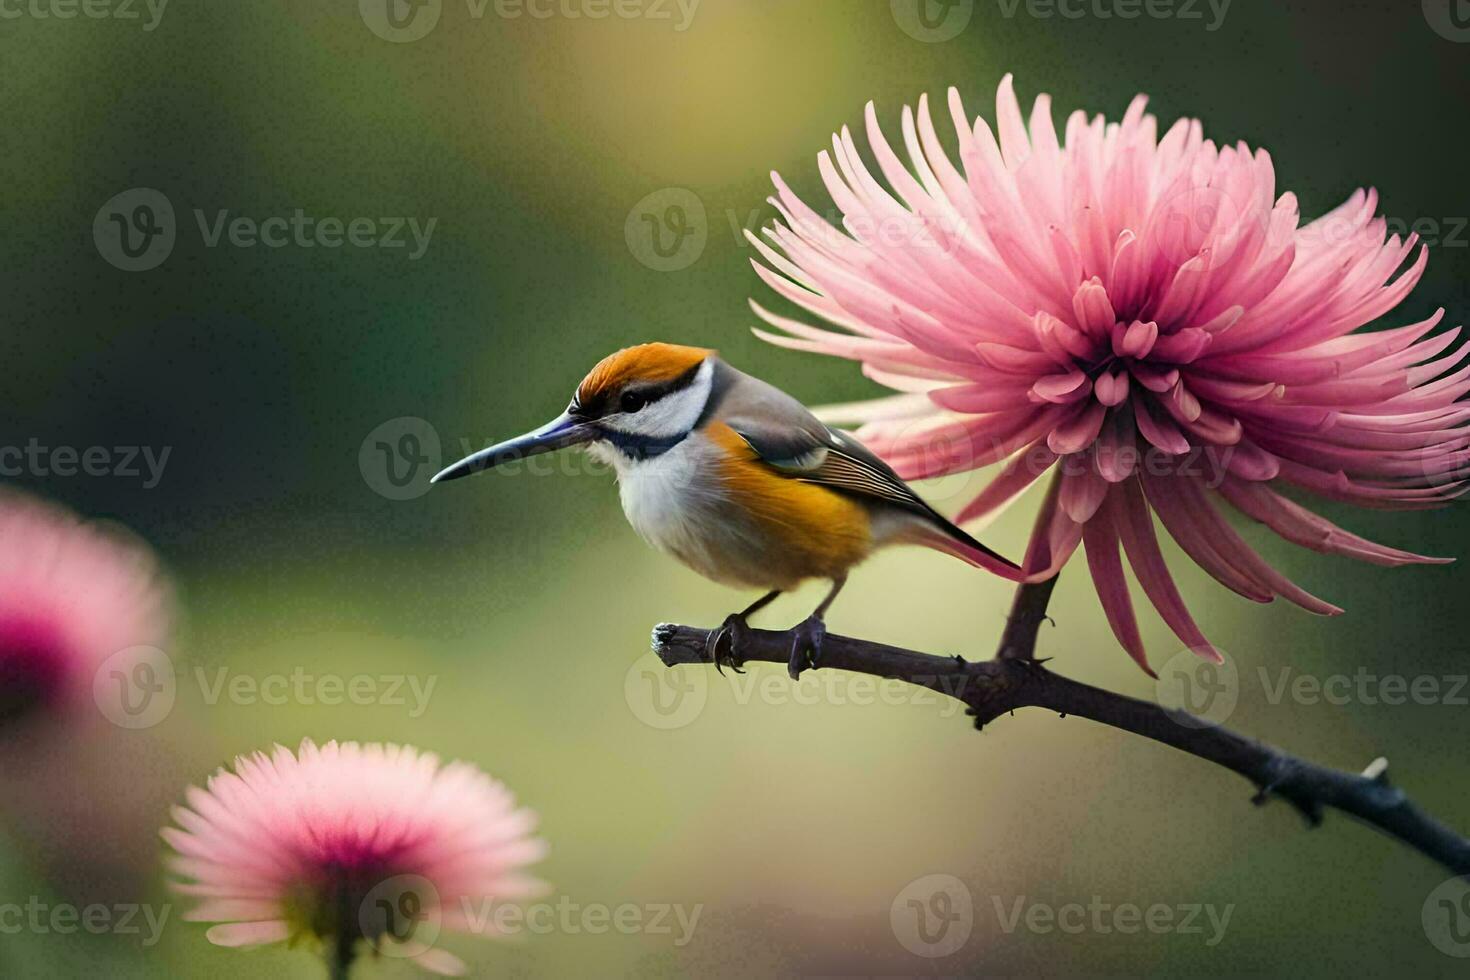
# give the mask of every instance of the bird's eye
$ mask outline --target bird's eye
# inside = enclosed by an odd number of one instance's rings
[[[642,409],[647,403],[647,398],[643,395],[637,392],[628,391],[622,394],[620,400],[620,407],[623,412],[630,413],[635,413]]]

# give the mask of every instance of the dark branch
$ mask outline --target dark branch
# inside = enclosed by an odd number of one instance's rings
[[[1033,660],[1040,625],[1049,618],[1046,611],[1057,580],[1055,576],[1042,582],[1023,584],[1017,588],[1010,613],[996,655],[998,659]]]
[[[957,657],[941,657],[828,633],[822,647],[821,666],[902,680],[955,698],[966,704],[978,728],[1017,708],[1036,707],[1082,717],[1171,746],[1239,773],[1257,786],[1257,804],[1276,796],[1289,802],[1314,825],[1319,823],[1327,806],[1349,814],[1412,847],[1457,874],[1470,876],[1470,841],[1419,809],[1386,778],[1386,763],[1378,759],[1361,775],[1320,766],[1178,711],[1083,684],[1049,672],[1031,657],[1037,627],[1044,617],[1044,598],[1037,618],[1023,620],[1014,614],[1005,635],[1030,635],[1028,644],[1002,641],[1001,654],[993,660],[970,664]],[[653,632],[653,650],[666,665],[709,663],[706,652],[709,630],[661,623]],[[784,633],[753,629],[738,652],[744,660],[787,664],[790,638]],[[1024,612],[1037,612],[1034,602],[1040,585],[1018,589],[1017,606]]]

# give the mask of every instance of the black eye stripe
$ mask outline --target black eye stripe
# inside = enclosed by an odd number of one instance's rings
[[[651,385],[630,385],[624,391],[622,397],[626,398],[630,394],[640,397],[646,405],[657,401],[671,394],[689,387],[697,375],[700,365],[696,366],[683,374],[669,381]]]
[[[646,405],[658,401],[677,390],[667,386],[634,386],[625,389],[620,398],[625,399],[632,395],[639,399]]]
[[[640,409],[665,397],[688,387],[694,382],[704,362],[700,362],[673,379],[653,384],[635,382],[626,386],[619,392],[602,392],[584,406],[576,396],[568,411],[580,417],[592,419],[627,410],[622,407],[622,400],[631,394],[643,400]]]

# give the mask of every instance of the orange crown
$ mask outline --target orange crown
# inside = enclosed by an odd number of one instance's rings
[[[652,383],[671,381],[692,370],[715,352],[708,349],[662,343],[648,343],[619,350],[607,356],[591,370],[577,388],[577,401],[590,406],[633,382]]]

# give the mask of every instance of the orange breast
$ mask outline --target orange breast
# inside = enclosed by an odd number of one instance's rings
[[[708,427],[707,436],[721,448],[718,476],[757,534],[764,538],[773,583],[785,588],[801,579],[814,577],[835,578],[865,558],[873,549],[869,511],[854,499],[819,485],[788,476],[766,465],[734,430],[718,421]]]

